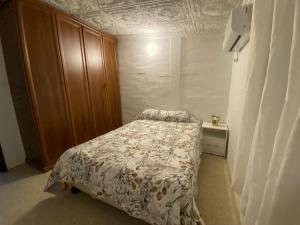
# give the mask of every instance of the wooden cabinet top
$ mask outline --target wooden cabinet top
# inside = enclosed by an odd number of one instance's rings
[[[102,31],[92,25],[86,23],[76,18],[72,15],[66,13],[45,3],[38,0],[15,0],[19,8],[20,3],[21,4],[29,4],[33,5],[37,7],[41,7],[45,10],[48,10],[52,12],[53,13],[58,14],[61,16],[67,16],[68,18],[73,20],[80,24],[81,26],[90,28],[91,29],[105,37],[113,41],[117,42],[117,37],[108,33]],[[1,3],[4,4],[6,3]]]

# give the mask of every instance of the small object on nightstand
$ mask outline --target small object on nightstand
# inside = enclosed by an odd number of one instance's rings
[[[215,115],[212,115],[212,125],[217,126],[218,126],[220,119],[220,117]]]
[[[218,123],[218,125],[217,126],[212,124],[212,122],[204,122],[202,123],[203,143],[203,150],[205,153],[209,153],[221,156],[226,157],[227,145],[228,133],[229,131],[226,123]]]

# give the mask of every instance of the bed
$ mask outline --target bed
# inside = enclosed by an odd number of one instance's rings
[[[52,192],[59,183],[66,183],[92,196],[124,211],[130,215],[156,225],[204,225],[203,221],[196,206],[194,197],[197,192],[197,178],[201,152],[200,125],[197,121],[187,120],[182,120],[178,117],[166,116],[162,118],[154,117],[146,113],[138,119],[115,130],[67,150],[59,159],[51,173],[45,188],[46,191]]]

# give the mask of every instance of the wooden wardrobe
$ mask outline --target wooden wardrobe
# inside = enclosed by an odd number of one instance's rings
[[[22,139],[26,154],[26,161],[40,170],[46,171],[50,169],[62,153],[69,148],[89,140],[117,128],[122,125],[116,54],[117,40],[114,36],[104,33],[84,24],[65,14],[35,0],[9,0],[2,5],[0,11],[0,33],[6,69]]]

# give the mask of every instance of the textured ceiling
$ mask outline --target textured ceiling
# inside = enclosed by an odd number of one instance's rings
[[[83,21],[109,33],[118,35],[146,33],[163,32],[181,32],[185,33],[196,32],[201,32],[211,30],[216,30],[224,28],[230,9],[239,4],[242,0],[41,0],[47,3],[70,14]]]

